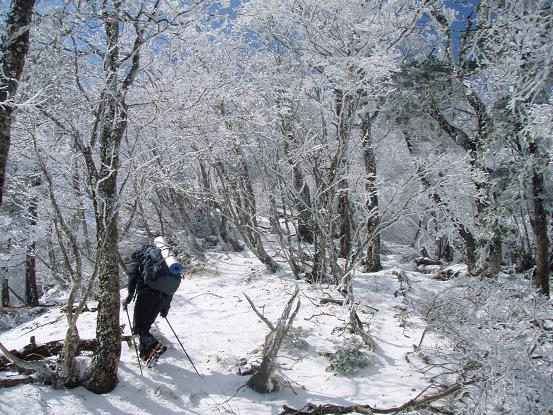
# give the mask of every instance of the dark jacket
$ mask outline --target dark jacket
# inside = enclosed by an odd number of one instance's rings
[[[134,252],[131,256],[132,261],[127,265],[128,285],[128,299],[133,298],[136,292],[138,296],[142,293],[156,293],[160,296],[162,313],[169,310],[173,295],[164,293],[154,289],[145,284],[142,278],[142,272],[141,255],[149,245],[145,245],[140,249]]]

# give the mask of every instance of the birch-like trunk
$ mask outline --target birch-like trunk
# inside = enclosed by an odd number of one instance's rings
[[[366,197],[367,231],[368,242],[367,251],[364,262],[364,272],[376,272],[382,270],[382,265],[380,259],[381,246],[380,229],[380,218],[378,196],[378,191],[376,177],[376,163],[373,146],[372,125],[378,115],[378,111],[372,115],[366,114],[362,121],[363,147],[363,157],[366,177],[365,182]]]

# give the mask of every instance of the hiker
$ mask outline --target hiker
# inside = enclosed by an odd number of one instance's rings
[[[178,288],[181,279],[180,274],[174,275],[170,272],[158,249],[152,245],[145,245],[140,249],[134,252],[131,256],[132,261],[127,268],[128,280],[128,295],[122,304],[125,311],[136,294],[136,300],[134,312],[133,334],[139,335],[139,356],[145,363],[156,354],[167,349],[149,332],[158,315],[166,319],[168,314],[174,291]],[[163,282],[167,279],[168,283]]]

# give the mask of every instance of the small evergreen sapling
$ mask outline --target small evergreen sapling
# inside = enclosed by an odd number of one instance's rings
[[[345,376],[353,375],[355,373],[360,369],[368,366],[372,360],[370,354],[364,351],[365,344],[359,336],[355,336],[344,340],[343,344],[339,346],[335,353],[330,355],[328,358],[331,364],[327,367],[326,371]]]

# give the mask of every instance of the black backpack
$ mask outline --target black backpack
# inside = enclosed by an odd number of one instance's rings
[[[181,274],[172,274],[169,270],[164,259],[163,258],[159,249],[151,245],[145,245],[141,250],[136,253],[136,258],[139,262],[139,272],[143,283],[151,288],[172,296],[179,286],[181,281]]]

